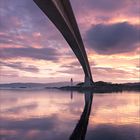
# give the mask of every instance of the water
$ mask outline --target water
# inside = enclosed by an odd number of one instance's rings
[[[0,136],[1,134],[0,140],[70,140],[110,140],[140,140],[139,129],[140,121],[139,114],[140,94],[136,92],[110,93],[99,94],[86,93],[70,92],[55,90],[35,90],[37,91],[29,90],[1,90],[0,95]]]

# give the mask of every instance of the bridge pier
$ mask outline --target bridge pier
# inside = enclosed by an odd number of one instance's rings
[[[90,77],[86,77],[85,75],[84,86],[84,87],[88,87],[93,86],[93,82],[91,78]]]

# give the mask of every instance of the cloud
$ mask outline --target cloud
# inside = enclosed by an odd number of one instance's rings
[[[116,14],[120,15],[118,14],[125,15],[128,11],[129,15],[130,13],[134,15],[132,16],[138,16],[139,14],[138,15],[139,9],[139,2],[136,0],[116,0],[118,1],[114,0],[85,0],[87,1],[83,0],[71,0],[72,6],[76,12],[77,15],[77,12],[82,15],[84,11],[85,12],[91,11],[94,12],[94,16],[93,17],[99,14],[99,13],[103,15],[101,16],[106,15],[102,13],[107,13],[107,15],[112,15]],[[80,12],[82,9],[82,13]],[[86,16],[88,16],[87,14]]]
[[[15,45],[18,45],[26,47],[30,45],[33,46],[45,47],[50,45],[51,46],[59,47],[60,43],[61,48],[62,47],[61,42],[63,45],[64,40],[61,35],[49,20],[45,15],[37,6],[33,1],[34,0],[23,0],[25,1],[19,0],[10,1],[6,0],[1,0],[0,11],[0,37],[1,48],[6,47],[9,45],[11,47],[18,47]],[[35,36],[37,33],[41,35],[40,37]],[[55,40],[59,40],[59,41],[59,45],[58,42]],[[21,12],[16,12],[19,11]]]
[[[20,35],[24,36],[29,37],[31,38],[32,34],[33,34],[36,32],[40,32],[45,38],[45,39],[50,37],[53,41],[54,39],[53,37],[57,38],[62,39],[62,38],[56,29],[46,16],[38,7],[33,1],[34,0],[23,0],[25,1],[19,0],[10,1],[8,0],[1,0],[0,11],[0,29],[2,32],[9,33],[11,36],[12,38],[12,35],[17,36],[15,35]],[[16,12],[19,11],[21,12]]]
[[[2,48],[0,49],[1,53],[0,58],[3,59],[7,59],[16,58],[25,57],[35,59],[40,59],[44,60],[57,61],[59,59],[58,54],[56,50],[57,49],[51,48],[35,48],[31,47],[27,48],[23,47],[24,48],[16,48],[12,47],[14,48]]]
[[[37,6],[35,4],[32,0],[23,0],[25,1],[19,0],[14,0],[14,2],[12,1],[5,0],[1,0],[1,5],[0,7],[1,11],[1,15],[0,15],[2,19],[6,19],[4,20],[5,21],[1,20],[1,27],[9,27],[8,29],[13,29],[11,28],[10,27],[11,25],[7,25],[10,23],[6,21],[10,20],[11,22],[11,20],[13,17],[13,16],[17,18],[21,23],[21,26],[19,26],[23,28],[27,31],[26,29],[29,29],[29,31],[34,28],[32,28],[32,27],[37,26],[37,28],[42,29],[42,25],[46,25],[46,21],[45,23],[44,20],[39,20],[42,19],[45,17],[42,13],[41,11],[37,10]],[[16,24],[15,20],[12,22],[12,27],[16,25],[15,22]],[[4,17],[8,17],[9,18],[4,18]],[[37,30],[36,29],[36,28],[33,29]],[[19,11],[21,12],[16,12]],[[26,23],[28,24],[25,24]],[[32,24],[29,24],[30,23]]]
[[[118,1],[112,0],[97,0],[99,1],[95,0],[88,0],[87,4],[88,6],[89,7],[93,9],[99,10],[102,11],[115,11],[122,8],[123,6],[124,8],[124,4],[125,6],[127,1],[125,0],[121,1],[123,0],[116,0]]]
[[[88,16],[90,16],[90,18],[91,22],[94,18],[99,16],[100,17],[104,17],[105,21],[106,20],[111,17],[127,14],[123,12],[125,11],[126,12],[130,11],[129,12],[133,11],[131,10],[133,9],[129,9],[133,7],[131,6],[134,5],[135,5],[135,7],[133,6],[136,10],[136,6],[135,2],[130,0],[116,0],[118,1],[112,0],[85,0],[87,1],[83,0],[71,0],[72,6],[74,10],[76,15],[79,16],[80,16],[81,20],[87,19]],[[97,22],[96,20],[95,23]],[[91,14],[93,15],[90,15]],[[103,23],[103,20],[102,21]]]
[[[0,62],[1,65],[9,67],[16,69],[23,70],[21,71],[34,72],[39,72],[39,69],[33,65],[31,65],[25,66],[23,63],[19,62],[10,62],[12,63],[4,62]]]
[[[138,71],[134,70],[136,71],[134,72],[126,68],[124,69],[125,68],[120,69],[122,68],[106,67],[102,67],[96,66],[92,68],[93,75],[93,79],[96,81],[101,81],[102,78],[104,80],[102,81],[117,83],[132,82],[137,82],[138,80],[137,81],[138,77]]]
[[[72,61],[72,62],[68,64],[69,63],[65,64],[62,64],[61,67],[62,69],[58,71],[56,71],[63,74],[76,75],[83,75],[84,72],[83,71],[82,67],[78,61]],[[92,67],[96,65],[94,61],[93,60],[90,64],[91,68]]]
[[[94,71],[96,75],[98,75],[99,78],[99,75],[104,75],[104,78],[106,75],[106,77],[111,79],[113,77],[109,77],[107,76],[111,74],[114,78],[114,79],[117,78],[134,77],[137,77],[137,74],[135,73],[130,72],[130,71],[118,69],[118,68],[104,67],[94,67],[92,70]]]
[[[64,67],[67,69],[61,70],[56,71],[63,74],[76,75],[82,75],[83,73],[83,72],[82,68],[78,67],[74,67],[70,68],[71,67]]]
[[[94,26],[93,26],[87,31],[86,36],[86,41],[88,45],[98,53],[101,54],[113,54],[129,52],[133,51],[139,46],[137,45],[139,40],[138,34],[139,32],[140,31],[138,27],[130,24],[126,22],[122,22],[124,23],[109,24],[109,25],[102,24],[98,24]]]
[[[1,66],[0,73],[1,79],[5,79],[4,78],[5,77],[11,77],[12,79],[16,77],[20,77],[19,76],[18,72],[17,72],[13,70],[2,69],[2,68]],[[2,78],[2,77],[3,77],[3,78]]]
[[[0,32],[0,44],[7,45],[15,46],[16,45],[23,45],[27,44],[28,41],[29,40],[26,40],[21,37],[19,37],[21,36],[17,34],[15,35],[16,34],[4,33]],[[27,46],[29,45],[25,45]],[[3,49],[3,46],[2,47]]]

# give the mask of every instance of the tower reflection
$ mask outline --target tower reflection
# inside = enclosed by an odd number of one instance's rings
[[[93,95],[94,94],[90,91],[86,91],[84,94],[85,98],[85,104],[84,109],[81,115],[80,119],[77,124],[70,137],[69,140],[85,140],[86,133],[89,119],[90,114],[91,110]]]

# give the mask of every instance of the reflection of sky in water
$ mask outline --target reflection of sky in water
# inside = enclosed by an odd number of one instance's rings
[[[55,90],[29,91],[12,90],[14,91],[3,90],[5,91],[1,91],[0,98],[1,105],[0,108],[0,115],[0,128],[1,140],[48,140],[54,140],[58,139],[63,140],[67,140],[71,134],[77,123],[83,110],[84,106],[84,94],[74,92],[72,101],[70,92],[64,92]],[[129,93],[125,93],[103,94],[94,94],[91,112],[86,138],[88,140],[138,140],[139,135],[138,134],[139,112],[139,94],[134,92]]]

